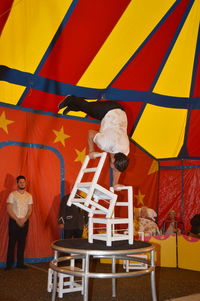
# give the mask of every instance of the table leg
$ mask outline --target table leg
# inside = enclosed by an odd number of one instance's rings
[[[85,260],[84,271],[84,290],[83,288],[84,296],[84,301],[88,301],[88,297],[89,285],[89,279],[88,275],[89,271],[89,261],[90,257],[89,254],[86,254]]]
[[[112,297],[116,297],[116,278],[112,278]],[[116,264],[114,256],[112,259],[112,273],[116,273]]]
[[[151,271],[151,285],[152,295],[152,299],[153,301],[157,301],[156,291],[155,280],[155,270]],[[154,267],[155,267],[155,252],[153,249],[150,253],[151,259],[151,266]]]
[[[58,274],[54,269],[53,274],[53,281],[52,296],[52,301],[55,301],[56,297],[57,289],[57,276]],[[54,251],[54,259],[57,259],[58,257],[58,251]]]

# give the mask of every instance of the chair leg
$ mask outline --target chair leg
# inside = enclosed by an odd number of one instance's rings
[[[112,245],[111,236],[112,236],[111,232],[112,228],[111,230],[111,224],[109,219],[107,222],[106,228],[107,236],[107,246],[111,246]]]
[[[90,219],[89,217],[88,230],[88,241],[89,243],[93,243],[93,237],[94,231],[93,233],[94,229],[93,231],[94,224],[91,217]]]
[[[47,286],[47,290],[48,292],[52,292],[52,282],[53,284],[52,277],[53,273],[52,269],[49,268],[48,271],[48,277]]]
[[[58,286],[58,296],[59,298],[63,298],[63,285],[64,287],[63,279],[63,275],[62,274],[58,274],[59,279]]]

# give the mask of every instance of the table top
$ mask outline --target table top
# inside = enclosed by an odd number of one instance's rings
[[[104,241],[94,240],[94,242],[93,243],[89,243],[87,239],[83,239],[82,238],[78,239],[65,239],[54,241],[51,246],[55,250],[68,253],[86,254],[95,255],[102,255],[119,254],[130,254],[148,252],[152,250],[154,250],[155,247],[150,243],[142,241],[136,241],[135,240],[133,244],[128,244],[127,241],[117,241],[112,243],[112,246],[106,246],[106,244]]]

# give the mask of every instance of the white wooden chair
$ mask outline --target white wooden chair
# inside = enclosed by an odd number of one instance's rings
[[[132,186],[120,186],[116,191],[121,191],[125,190],[127,193],[127,197],[125,201],[120,202],[116,201],[115,208],[119,206],[120,207],[127,207],[127,217],[119,217],[115,216],[114,211],[111,217],[106,216],[104,217],[99,217],[93,216],[97,213],[94,211],[89,215],[88,240],[91,244],[94,239],[99,240],[105,241],[107,246],[111,246],[113,241],[119,241],[128,240],[128,244],[133,244],[133,191]],[[95,224],[99,224],[103,225],[103,231],[100,233],[95,233]],[[126,228],[120,231],[119,232],[119,228],[115,227],[118,225],[125,225]],[[112,187],[110,191],[114,191]]]
[[[98,162],[97,166],[93,167],[88,167],[90,160],[94,159],[90,159],[89,155],[86,156],[73,188],[69,197],[67,204],[69,206],[73,204],[92,214],[106,214],[106,217],[109,218],[112,216],[117,197],[115,193],[103,187],[97,183],[105,161],[106,157],[106,152],[98,153],[95,156]],[[85,174],[93,175],[92,179],[88,182],[83,181]],[[78,198],[76,196],[77,192],[81,192],[79,191],[83,192],[84,197]],[[105,205],[100,201],[102,200],[106,201]]]
[[[73,276],[58,272],[57,278],[58,276],[57,289],[57,293],[59,298],[63,298],[63,294],[68,293],[80,291],[83,295],[83,282],[81,277],[77,277]],[[50,292],[52,292],[53,286],[53,270],[50,268],[49,267],[48,272],[47,291]],[[76,267],[75,265],[75,261],[76,260],[72,259],[70,261],[70,268],[74,270],[83,270],[84,260],[83,258],[82,260],[82,268]],[[62,267],[63,269],[66,267]]]

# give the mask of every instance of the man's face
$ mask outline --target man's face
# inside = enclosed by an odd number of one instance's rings
[[[20,179],[17,184],[18,189],[23,190],[24,190],[26,186],[26,182],[25,179]]]
[[[173,211],[171,211],[168,213],[169,219],[174,220],[176,217],[176,212],[172,210]]]

